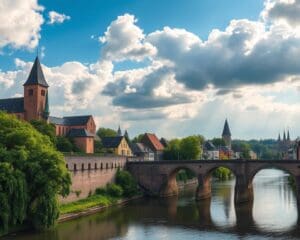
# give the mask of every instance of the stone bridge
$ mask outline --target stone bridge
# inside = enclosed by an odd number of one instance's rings
[[[236,177],[235,194],[235,203],[241,203],[253,200],[253,189],[252,182],[254,177],[260,170],[273,168],[285,171],[294,177],[296,185],[296,192],[298,203],[299,205],[300,196],[299,192],[300,180],[300,161],[294,160],[198,160],[194,161],[165,161],[143,162],[127,162],[127,168],[136,179],[141,188],[149,195],[154,196],[166,197],[178,194],[178,188],[176,180],[176,175],[179,170],[184,169],[189,169],[198,177],[198,185],[196,195],[196,199],[199,200],[210,198],[211,194],[211,174],[216,168],[223,167],[230,169]]]

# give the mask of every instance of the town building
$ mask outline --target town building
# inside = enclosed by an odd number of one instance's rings
[[[18,98],[0,99],[0,110],[15,115],[18,119],[27,121],[36,120],[42,120],[55,125],[56,133],[57,136],[65,136],[73,138],[77,147],[86,153],[94,153],[94,138],[96,130],[96,126],[92,116],[78,116],[62,117],[62,118],[50,116],[48,96],[48,90],[49,86],[44,76],[40,62],[37,56],[33,65],[27,80],[24,84],[24,96]]]
[[[219,151],[217,147],[210,141],[205,141],[205,143],[203,145],[203,158],[207,160],[219,160]]]
[[[135,157],[135,160],[142,161],[154,161],[154,153],[150,148],[146,146],[142,143],[132,143],[131,146],[131,148]]]
[[[147,147],[151,149],[154,153],[154,159],[155,161],[159,161],[163,159],[163,155],[164,147],[155,134],[149,133],[145,133],[141,140],[141,144],[142,143]]]
[[[277,141],[277,148],[281,159],[293,159],[297,158],[294,156],[296,155],[294,151],[295,150],[294,147],[295,141],[292,141],[290,137],[290,133],[288,129],[287,133],[286,131],[283,132],[283,136],[282,139],[280,133],[279,133]]]
[[[124,136],[116,136],[114,137],[105,137],[101,139],[103,147],[104,148],[105,148],[107,153],[111,153],[115,155],[122,156],[133,156],[132,151],[129,145],[129,144]]]

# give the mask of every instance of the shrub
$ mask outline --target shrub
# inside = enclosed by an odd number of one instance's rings
[[[107,193],[106,188],[98,188],[95,190],[95,194],[98,195],[106,195]]]
[[[122,187],[116,184],[108,184],[106,188],[106,190],[107,194],[113,197],[121,197],[123,195],[123,191]]]
[[[127,171],[122,170],[118,170],[116,176],[116,184],[117,184],[122,187],[123,191],[123,196],[127,197],[131,197],[137,194],[138,190],[137,188],[137,184],[135,180],[129,172]]]

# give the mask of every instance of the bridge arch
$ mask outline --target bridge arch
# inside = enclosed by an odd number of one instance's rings
[[[191,168],[185,165],[179,165],[181,166],[177,166],[171,169],[170,170],[165,181],[162,185],[161,189],[160,190],[160,196],[166,197],[171,196],[178,195],[179,191],[179,189],[176,177],[180,170],[187,170],[194,174],[196,179],[197,179],[197,174],[194,169]]]

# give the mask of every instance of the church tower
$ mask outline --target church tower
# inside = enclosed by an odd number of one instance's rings
[[[226,118],[225,122],[222,135],[222,138],[225,142],[226,146],[230,148],[231,150],[231,134],[229,126],[227,119]]]
[[[34,63],[27,80],[24,84],[24,102],[25,120],[29,121],[32,120],[39,120],[43,119],[47,120],[49,115],[48,96],[48,85],[45,79],[41,66],[41,65],[39,60],[37,56]],[[47,112],[46,114],[45,109]]]

